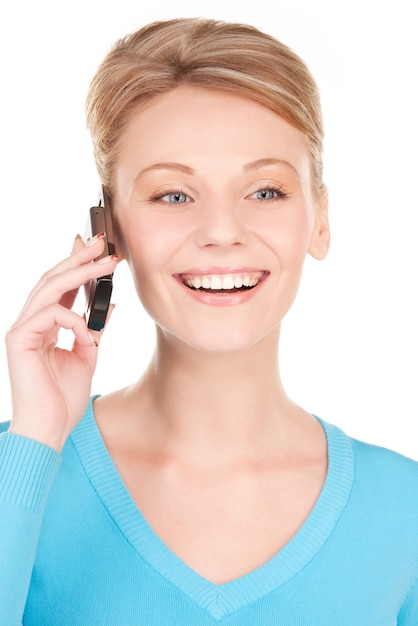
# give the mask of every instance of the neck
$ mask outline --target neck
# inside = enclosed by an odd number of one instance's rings
[[[271,440],[286,439],[292,414],[298,409],[286,396],[280,380],[277,352],[279,334],[267,337],[248,351],[229,354],[202,354],[175,340],[169,340],[159,331],[156,351],[149,367],[143,378],[127,391],[131,399],[141,410],[136,413],[150,416],[149,427],[159,446],[169,446],[171,450],[176,449],[181,456],[194,456],[201,460],[207,455],[220,459],[224,456],[254,454],[255,450],[267,452]]]

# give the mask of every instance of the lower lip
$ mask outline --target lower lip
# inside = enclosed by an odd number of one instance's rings
[[[265,280],[263,278],[256,286],[250,289],[241,291],[236,291],[212,292],[195,290],[188,287],[181,281],[179,279],[179,283],[190,297],[202,304],[219,307],[225,307],[236,306],[247,302],[257,294]]]

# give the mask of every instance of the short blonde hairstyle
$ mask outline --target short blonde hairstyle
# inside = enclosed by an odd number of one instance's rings
[[[154,22],[116,42],[99,67],[90,85],[86,105],[87,125],[92,137],[96,164],[100,179],[111,194],[122,135],[131,118],[153,99],[166,93],[180,85],[198,86],[246,97],[266,107],[282,117],[306,136],[311,154],[314,192],[321,201],[327,194],[322,178],[323,127],[319,93],[316,83],[306,65],[292,50],[273,37],[249,25],[197,18],[186,18]]]

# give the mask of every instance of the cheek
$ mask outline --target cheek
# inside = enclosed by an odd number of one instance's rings
[[[139,212],[134,215],[130,215],[123,219],[121,230],[125,244],[126,258],[136,281],[142,282],[152,278],[159,274],[172,271],[172,263],[177,251],[182,245],[187,237],[187,231],[179,219],[163,213],[143,213]]]
[[[280,264],[283,269],[301,265],[308,251],[313,227],[313,218],[307,210],[303,208],[299,210],[293,208],[290,210],[278,213],[276,219],[269,222],[269,228],[264,230],[263,239],[265,243],[280,259]]]

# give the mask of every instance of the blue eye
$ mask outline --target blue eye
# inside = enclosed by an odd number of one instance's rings
[[[257,199],[262,200],[274,199],[276,196],[276,192],[272,189],[265,189],[257,191],[255,195]]]
[[[177,191],[173,190],[174,191],[163,192],[150,198],[151,201],[156,202],[161,202],[174,205],[178,205],[187,203],[193,200],[186,194],[181,191]]]
[[[165,195],[161,197],[160,196],[160,200],[166,201],[166,202],[174,204],[179,204],[187,202],[188,197],[184,193],[180,192],[172,192]]]
[[[249,196],[249,197],[257,200],[266,201],[278,199],[282,199],[287,197],[287,194],[281,189],[277,187],[267,187],[258,190]]]

